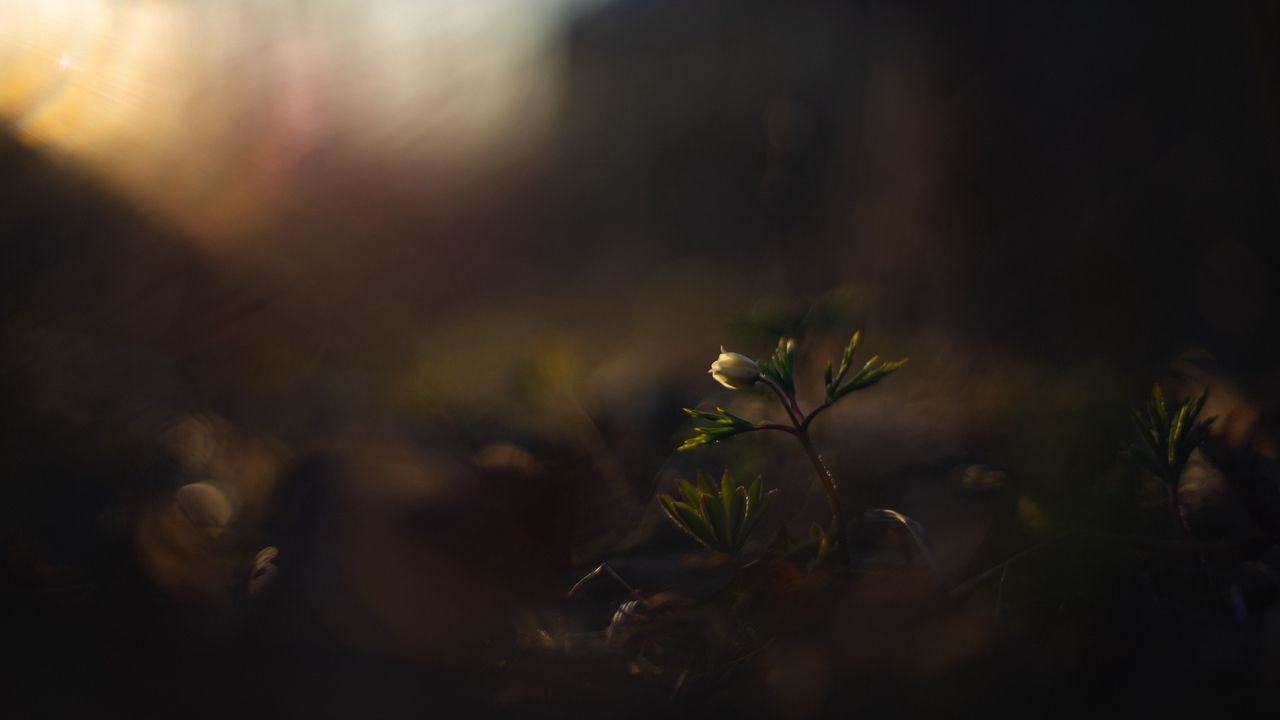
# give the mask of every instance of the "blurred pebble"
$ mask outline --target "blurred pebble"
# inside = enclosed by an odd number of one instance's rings
[[[280,552],[276,546],[268,546],[260,550],[255,557],[249,580],[248,592],[250,596],[258,596],[268,588],[280,571],[274,562]]]
[[[1027,495],[1018,499],[1017,504],[1017,512],[1019,517],[1029,530],[1036,531],[1042,529],[1045,523],[1045,519],[1043,511],[1039,503]]]
[[[988,493],[1004,489],[1008,484],[1008,476],[1004,471],[996,470],[984,464],[975,464],[966,468],[962,475],[960,483],[962,490],[971,493]]]
[[[475,456],[474,461],[476,465],[486,470],[509,471],[520,473],[532,473],[535,469],[536,464],[534,456],[527,450],[515,444],[507,442],[495,442],[485,445]]]
[[[176,503],[186,517],[193,525],[215,531],[220,531],[229,523],[232,513],[232,505],[226,494],[220,488],[210,483],[198,482],[180,486],[175,495]]]

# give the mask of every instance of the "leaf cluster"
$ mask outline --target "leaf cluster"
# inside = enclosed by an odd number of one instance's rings
[[[731,554],[739,553],[750,534],[763,516],[776,489],[764,492],[759,477],[747,488],[734,484],[729,471],[725,471],[718,486],[699,469],[695,484],[684,480],[677,481],[681,499],[666,495],[659,495],[660,504],[669,519],[688,535],[708,549]]]
[[[786,392],[788,397],[795,397],[794,371],[793,366],[796,343],[794,339],[785,336],[779,339],[778,344],[771,359],[759,363],[761,373],[767,376]]]
[[[853,357],[860,338],[860,332],[855,332],[843,355],[838,372],[833,372],[833,364],[828,362],[825,371],[826,401],[806,416],[800,409],[795,396],[794,363],[796,344],[792,338],[781,337],[771,359],[757,363],[763,379],[780,392],[780,399],[792,423],[793,429],[764,422],[758,424],[728,412],[719,406],[714,412],[685,408],[685,412],[697,420],[711,421],[711,426],[694,427],[694,436],[687,439],[677,448],[681,451],[694,449],[749,431],[767,429],[804,432],[813,418],[849,393],[871,386],[903,367],[908,359],[879,363],[879,356],[874,356],[855,372],[851,374]]]
[[[845,379],[852,366],[852,360],[860,339],[860,331],[855,331],[842,356],[839,368],[833,374],[833,362],[829,360],[824,369],[824,378],[827,402],[831,403],[850,393],[873,385],[904,366],[907,362],[906,358],[876,365],[879,360],[879,355],[872,356],[851,378]]]
[[[732,436],[757,429],[755,425],[750,421],[734,414],[721,407],[716,407],[715,411],[704,411],[685,407],[683,411],[696,420],[708,420],[713,423],[709,426],[698,426],[693,429],[694,435],[683,442],[676,450],[681,451],[686,451],[705,445],[715,443]]]
[[[1189,398],[1174,412],[1169,408],[1160,385],[1155,383],[1144,412],[1131,408],[1131,416],[1143,441],[1130,446],[1124,454],[1168,484],[1177,484],[1193,451],[1207,439],[1216,417],[1200,420],[1199,415],[1207,401],[1208,388],[1196,399]]]

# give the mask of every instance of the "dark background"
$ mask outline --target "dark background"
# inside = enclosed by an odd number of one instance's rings
[[[362,165],[357,153],[320,154],[292,177],[295,204],[275,217],[269,249],[235,261],[201,251],[176,224],[143,209],[70,161],[0,137],[0,377],[6,654],[19,666],[4,700],[13,716],[388,716],[705,711],[707,705],[789,717],[897,709],[911,715],[1011,707],[1038,715],[1098,708],[1265,707],[1280,676],[1280,612],[1264,590],[1242,619],[1180,585],[1182,567],[1135,574],[1125,554],[1096,549],[1029,571],[1006,625],[974,631],[966,608],[939,649],[918,638],[897,656],[854,632],[859,651],[819,652],[796,640],[768,662],[815,669],[827,682],[793,682],[817,704],[786,702],[786,673],[730,700],[742,678],[697,686],[673,706],[633,698],[625,677],[520,670],[519,633],[552,617],[577,630],[601,629],[609,613],[562,599],[571,582],[603,559],[629,557],[637,584],[678,584],[657,559],[682,547],[654,511],[653,492],[696,466],[761,471],[784,491],[807,471],[789,447],[750,441],[694,458],[671,452],[687,428],[680,407],[725,399],[704,373],[719,344],[764,357],[779,333],[799,335],[808,379],[856,326],[870,352],[913,358],[906,370],[827,423],[820,439],[837,468],[859,476],[877,500],[919,517],[958,581],[1057,529],[1101,525],[1129,531],[1161,527],[1142,483],[1114,454],[1129,437],[1125,412],[1160,378],[1173,390],[1210,383],[1231,443],[1272,464],[1280,387],[1273,322],[1280,213],[1280,10],[1268,3],[621,2],[580,14],[563,32],[564,90],[551,130],[531,158],[455,185],[447,173]],[[211,540],[167,514],[177,487],[205,479],[235,487],[239,505],[228,527]],[[949,497],[958,470],[978,461],[1007,470],[1015,486],[996,500]],[[268,597],[247,597],[248,564],[263,545],[279,545],[281,574]],[[1241,510],[1211,493],[1200,508],[1203,533],[1231,536]],[[802,483],[783,507],[807,525]],[[933,619],[908,626],[921,637],[939,629]]]

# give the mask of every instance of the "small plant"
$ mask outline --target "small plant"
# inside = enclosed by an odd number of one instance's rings
[[[1191,454],[1207,439],[1216,417],[1203,420],[1197,419],[1207,400],[1208,388],[1196,399],[1189,398],[1172,414],[1158,382],[1153,388],[1144,413],[1136,409],[1131,409],[1131,415],[1143,442],[1131,446],[1125,451],[1125,455],[1162,480],[1165,486],[1169,510],[1175,522],[1186,532],[1188,527],[1178,501],[1178,486]]]
[[[775,490],[764,492],[759,477],[747,488],[733,483],[730,473],[726,469],[718,487],[702,471],[698,471],[696,485],[684,480],[677,482],[682,500],[665,495],[658,496],[661,506],[672,522],[698,542],[712,550],[734,555],[740,552],[750,534],[763,515]]]
[[[723,350],[708,371],[717,382],[731,390],[747,390],[760,383],[766,386],[777,396],[788,418],[789,423],[754,422],[717,406],[714,412],[686,408],[685,412],[695,419],[709,423],[694,428],[694,434],[678,447],[680,451],[687,451],[741,434],[762,430],[780,431],[794,436],[806,452],[825,491],[832,515],[833,534],[823,534],[823,541],[841,562],[848,564],[848,532],[838,483],[815,448],[809,434],[809,428],[815,418],[849,394],[873,385],[902,367],[908,360],[879,363],[879,356],[874,356],[852,375],[853,357],[860,339],[860,332],[855,332],[843,353],[838,369],[829,361],[824,371],[825,397],[823,402],[806,414],[797,402],[794,375],[795,340],[781,337],[771,360],[758,362],[744,354]],[[680,525],[678,518],[668,507],[668,514]]]

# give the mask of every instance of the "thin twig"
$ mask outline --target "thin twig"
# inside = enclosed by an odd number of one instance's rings
[[[627,590],[629,594],[637,600],[647,605],[647,603],[639,592],[627,582],[606,563],[602,563],[584,576],[572,586],[566,596],[567,598],[571,598],[588,582],[598,576],[603,572],[607,572],[610,576]]]
[[[815,408],[804,418],[800,425],[800,430],[805,430],[819,414],[832,406],[833,402],[829,399]]]
[[[945,583],[940,566],[936,559],[916,530],[911,520],[895,510],[884,508],[869,510],[868,514],[886,518],[898,524],[904,529],[914,545],[918,554],[940,587],[945,588]]]

